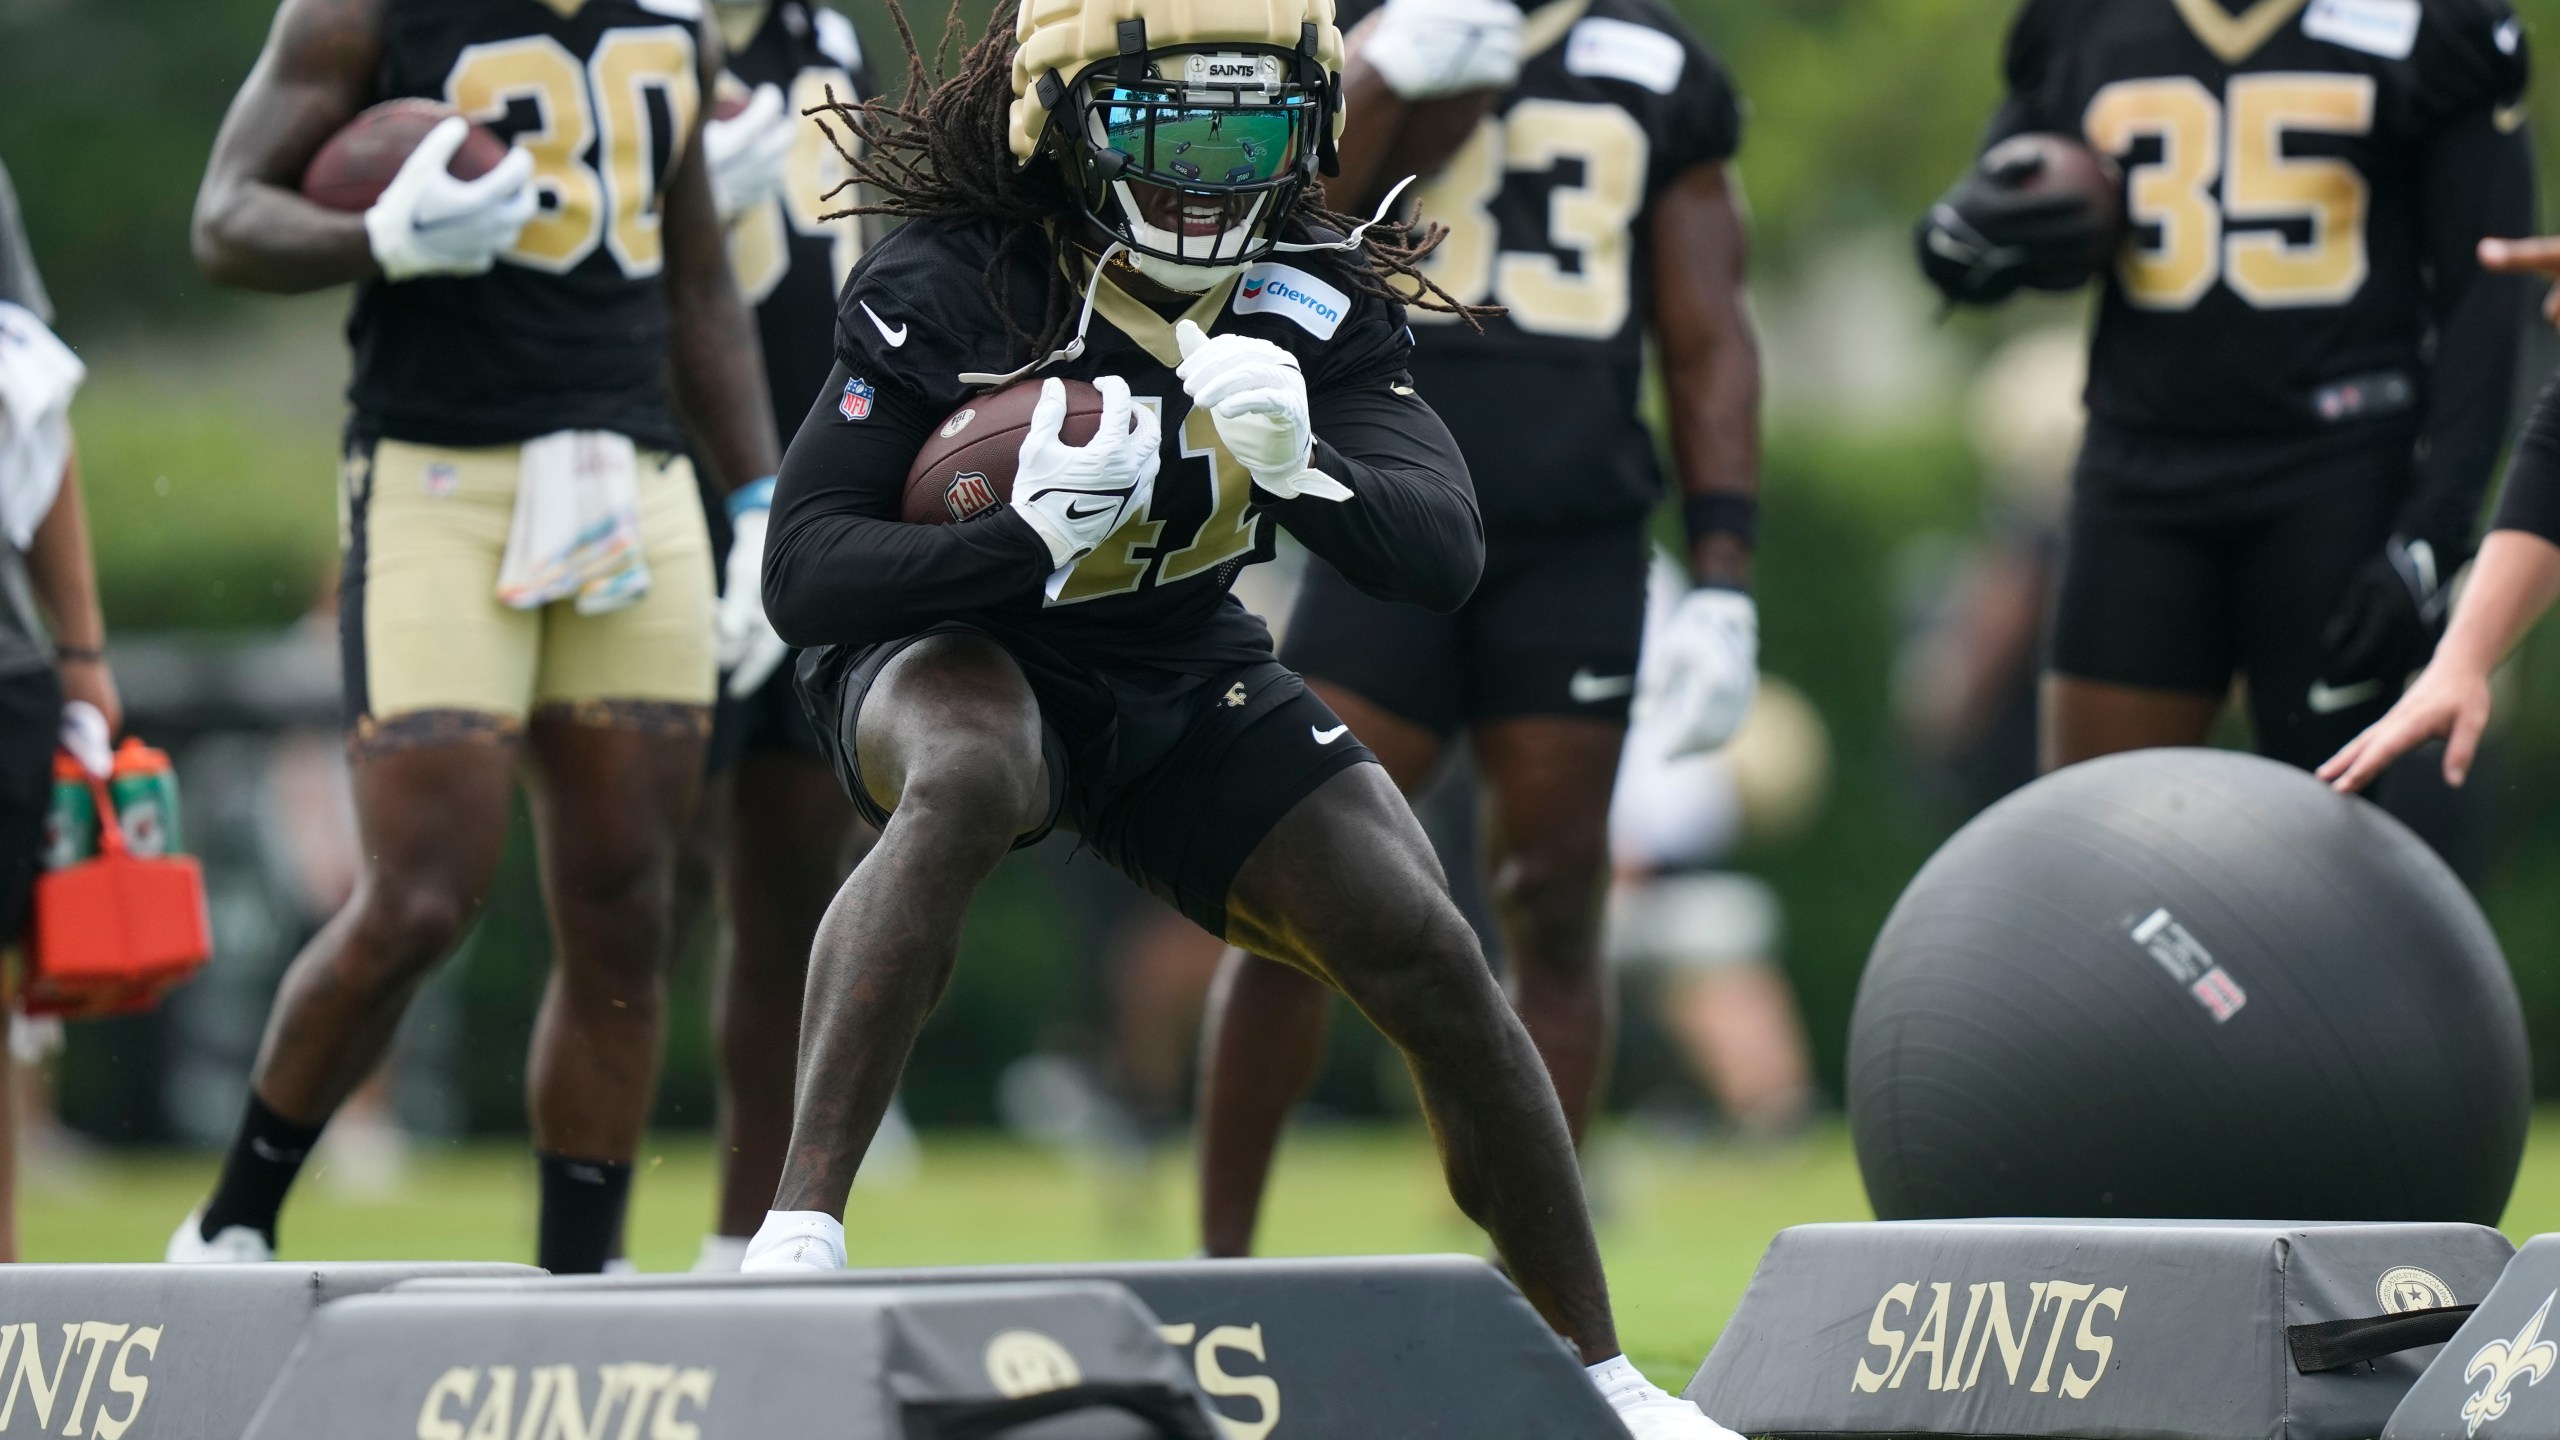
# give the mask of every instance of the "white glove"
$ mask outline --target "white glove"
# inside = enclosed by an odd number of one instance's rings
[[[371,251],[387,280],[398,281],[424,276],[469,276],[490,271],[498,253],[511,245],[539,207],[532,184],[533,158],[519,145],[486,174],[468,182],[451,177],[446,166],[468,137],[470,121],[449,115],[428,132],[363,218]]]
[[[1207,411],[1222,444],[1251,473],[1256,487],[1278,500],[1308,495],[1333,501],[1349,500],[1353,493],[1339,481],[1308,466],[1313,446],[1304,376],[1294,355],[1269,342],[1233,333],[1210,337],[1186,318],[1176,323],[1175,336],[1183,360],[1176,372],[1196,406]]]
[[[764,610],[761,576],[774,482],[770,476],[732,493],[726,501],[732,525],[732,540],[716,617],[717,663],[726,676],[725,689],[732,698],[744,699],[758,691],[788,654],[789,647],[775,631]]]
[[[713,118],[705,124],[703,145],[718,215],[724,226],[779,188],[785,163],[796,138],[795,117],[789,113],[779,87],[769,83],[756,87],[747,106],[730,119]]]
[[[1521,64],[1523,14],[1514,0],[1388,0],[1359,52],[1398,96],[1406,101],[1423,101],[1470,91],[1509,89],[1516,81]]]
[[[1666,740],[1664,754],[1674,757],[1711,751],[1725,744],[1740,727],[1757,690],[1757,607],[1748,593],[1702,586],[1685,595],[1656,635],[1648,635],[1636,700],[1639,723],[1659,727]]]
[[[1062,381],[1045,379],[1020,451],[1010,506],[1041,536],[1060,570],[1093,550],[1129,516],[1149,504],[1159,465],[1160,423],[1153,409],[1134,405],[1125,379],[1107,374],[1094,382],[1105,404],[1095,437],[1083,446],[1067,445],[1060,437],[1068,409]]]

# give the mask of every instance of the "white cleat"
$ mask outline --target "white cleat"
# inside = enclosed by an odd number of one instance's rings
[[[1665,1391],[1650,1382],[1622,1356],[1587,1368],[1593,1381],[1634,1440],[1744,1440],[1739,1435],[1709,1418],[1693,1403]]]
[[[843,1223],[838,1218],[819,1212],[795,1211],[771,1211],[747,1246],[739,1268],[742,1273],[832,1272],[847,1268]]]
[[[702,1239],[698,1255],[690,1270],[698,1274],[737,1273],[741,1271],[750,1243],[747,1238],[707,1233]]]
[[[203,1212],[201,1208],[189,1214],[169,1240],[164,1257],[169,1264],[265,1263],[275,1260],[274,1248],[258,1231],[245,1226],[227,1226],[209,1240],[200,1233]]]

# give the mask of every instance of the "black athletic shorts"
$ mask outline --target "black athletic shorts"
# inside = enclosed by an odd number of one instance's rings
[[[1278,821],[1334,774],[1375,757],[1296,675],[1272,659],[1209,678],[1096,671],[1020,637],[1000,637],[964,622],[946,622],[904,639],[855,650],[835,646],[806,652],[797,678],[811,724],[857,812],[877,829],[890,821],[861,780],[855,742],[862,706],[876,678],[901,651],[933,635],[960,631],[986,634],[1013,655],[1042,708],[1042,750],[1051,789],[1046,816],[1015,845],[1028,846],[1062,825],[1113,865],[1216,936],[1226,936],[1226,897],[1239,868]]]
[[[1320,560],[1311,561],[1282,646],[1281,661],[1308,677],[1343,687],[1383,709],[1446,736],[1480,721],[1523,716],[1576,716],[1625,723],[1632,693],[1646,605],[1647,539],[1641,523],[1618,523],[1599,528],[1534,534],[1489,533],[1483,577],[1464,607],[1445,615],[1364,595]]]
[[[2150,451],[2123,437],[2093,436],[2076,477],[2051,632],[2050,669],[2064,677],[2222,697],[2236,676],[2244,678],[2259,753],[2307,768],[2324,760],[2387,710],[2399,687],[2376,682],[2335,690],[2321,683],[2322,636],[2356,572],[2382,552],[2414,477],[2410,446],[2396,432],[2389,441],[2343,454],[2272,455],[2252,482],[2205,505],[2129,490],[2118,467],[2170,463],[2175,447]]]
[[[53,760],[60,732],[64,697],[56,671],[47,668],[0,677],[0,944],[15,943],[27,925],[31,911],[32,887],[43,861],[53,785]]]

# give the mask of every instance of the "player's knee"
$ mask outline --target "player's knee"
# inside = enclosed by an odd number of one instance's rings
[[[1006,743],[990,738],[952,737],[934,747],[934,753],[910,770],[898,796],[892,822],[910,828],[929,827],[933,834],[959,844],[1009,844],[1039,823],[1046,794],[1043,764],[1036,748]]]
[[[1483,953],[1471,927],[1445,896],[1433,895],[1432,902],[1406,918],[1390,933],[1382,932],[1357,966],[1336,966],[1336,973],[1348,997],[1395,1043],[1409,1052],[1431,1048],[1439,1039],[1464,1034],[1477,1025],[1487,998],[1500,1005]]]
[[[1545,968],[1584,969],[1596,964],[1609,865],[1604,840],[1596,834],[1590,837],[1548,836],[1495,856],[1489,879],[1489,897],[1504,922],[1507,935],[1521,962]]]
[[[362,951],[390,975],[404,979],[430,970],[456,949],[475,918],[480,898],[461,886],[436,876],[371,876],[359,897],[359,930],[367,942]]]

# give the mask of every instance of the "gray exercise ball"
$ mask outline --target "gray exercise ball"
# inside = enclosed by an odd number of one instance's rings
[[[1908,885],[1876,941],[1855,1002],[1847,1060],[1847,1098],[1859,1165],[1878,1217],[2054,1216],[2498,1222],[2518,1172],[2530,1112],[2529,1057],[2518,996],[2496,939],[2462,882],[2413,832],[2370,802],[2336,795],[2307,773],[2251,754],[2165,748],[2110,757],[2056,772],[1995,805],[1954,835]]]

